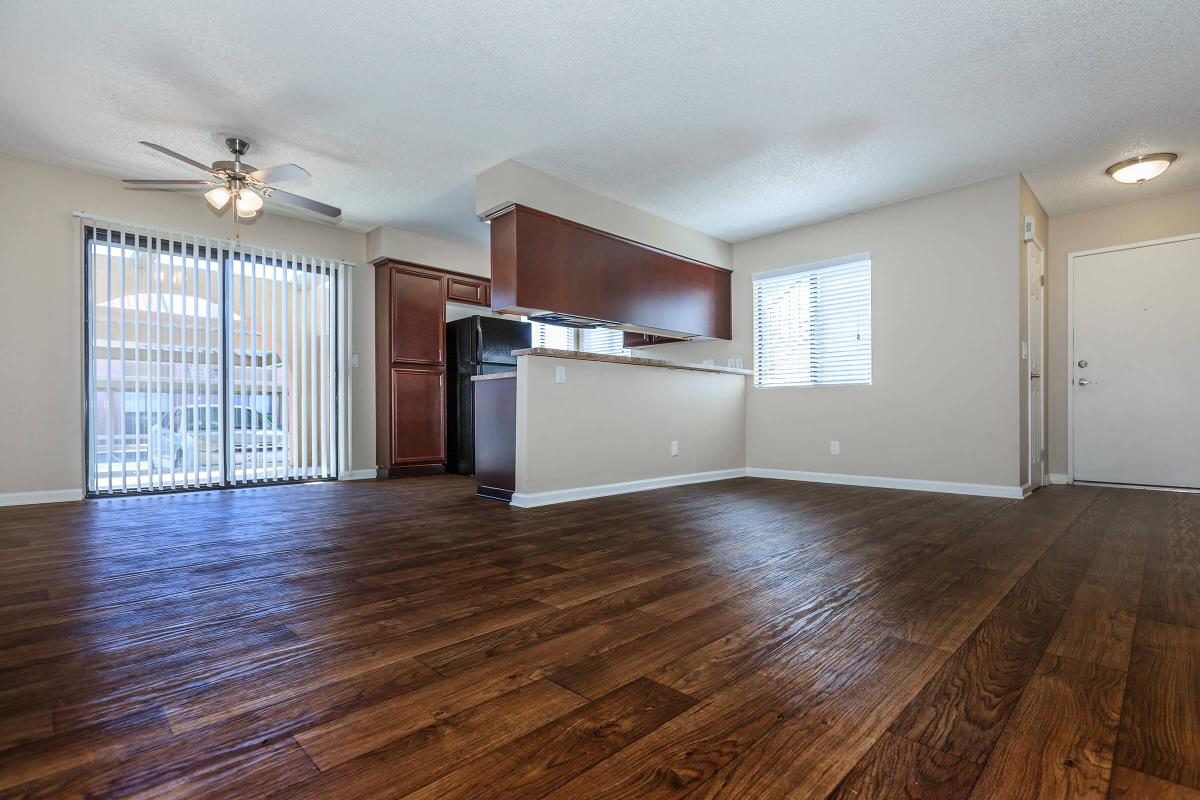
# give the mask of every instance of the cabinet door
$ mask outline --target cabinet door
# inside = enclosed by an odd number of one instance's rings
[[[392,432],[392,464],[441,463],[445,458],[445,373],[443,369],[395,368],[391,370]]]
[[[489,301],[488,294],[488,287],[485,281],[456,276],[448,276],[446,289],[447,293],[447,299],[458,302],[487,306]]]
[[[444,364],[445,315],[442,276],[406,267],[393,267],[391,282],[391,360],[396,363]]]

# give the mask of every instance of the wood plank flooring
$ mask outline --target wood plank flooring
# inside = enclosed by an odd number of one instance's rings
[[[1047,487],[1023,502],[747,478],[527,510],[474,498],[469,479],[445,477],[262,488],[0,509],[0,797],[543,798],[1200,798],[1200,495],[1087,487]]]

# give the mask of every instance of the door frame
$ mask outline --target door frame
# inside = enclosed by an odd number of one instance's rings
[[[1039,318],[1035,321],[1031,314],[1027,314],[1026,342],[1032,341],[1032,333],[1036,325],[1039,332],[1038,340],[1040,347],[1036,359],[1042,374],[1039,378],[1041,391],[1041,437],[1043,452],[1048,451],[1047,431],[1046,352],[1046,287],[1044,277],[1046,273],[1046,252],[1044,247],[1035,237],[1025,243],[1027,283],[1027,293],[1024,299],[1028,311],[1029,296],[1033,289],[1032,248],[1036,247],[1041,256]],[[1049,483],[1048,476],[1049,472],[1046,456],[1042,455],[1042,476],[1037,486],[1033,484],[1034,451],[1035,431],[1033,425],[1033,372],[1034,354],[1031,347],[1028,352],[1025,365],[1027,404],[1027,477],[1032,491]]]
[[[1065,378],[1067,393],[1067,454],[1066,483],[1075,483],[1074,472],[1075,432],[1074,420],[1075,390],[1075,374],[1074,319],[1075,313],[1074,302],[1075,294],[1074,290],[1076,269],[1075,259],[1079,257],[1137,249],[1191,240],[1200,238],[1200,232],[1073,252],[1068,254],[1067,275],[1068,282],[1067,297],[1067,357]]]

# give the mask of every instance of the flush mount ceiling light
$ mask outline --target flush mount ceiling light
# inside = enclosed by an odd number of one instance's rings
[[[1117,182],[1128,184],[1136,184],[1143,183],[1159,176],[1176,160],[1177,155],[1173,153],[1156,153],[1127,159],[1112,165],[1105,172]]]

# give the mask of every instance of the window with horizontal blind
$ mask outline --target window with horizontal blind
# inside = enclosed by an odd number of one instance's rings
[[[623,331],[605,328],[587,329],[579,329],[547,324],[525,318],[531,325],[531,346],[563,350],[613,355],[630,355],[631,351],[624,348],[624,336]]]
[[[531,347],[565,350],[576,350],[574,342],[574,330],[566,327],[546,324],[525,318],[531,325]]]
[[[871,312],[871,261],[868,253],[801,266],[753,274],[753,325],[756,387],[774,387],[872,383]]]
[[[625,356],[630,355],[630,350],[624,348],[624,336],[623,331],[605,328],[598,328],[594,329],[580,329],[579,334],[579,350],[590,353]]]

